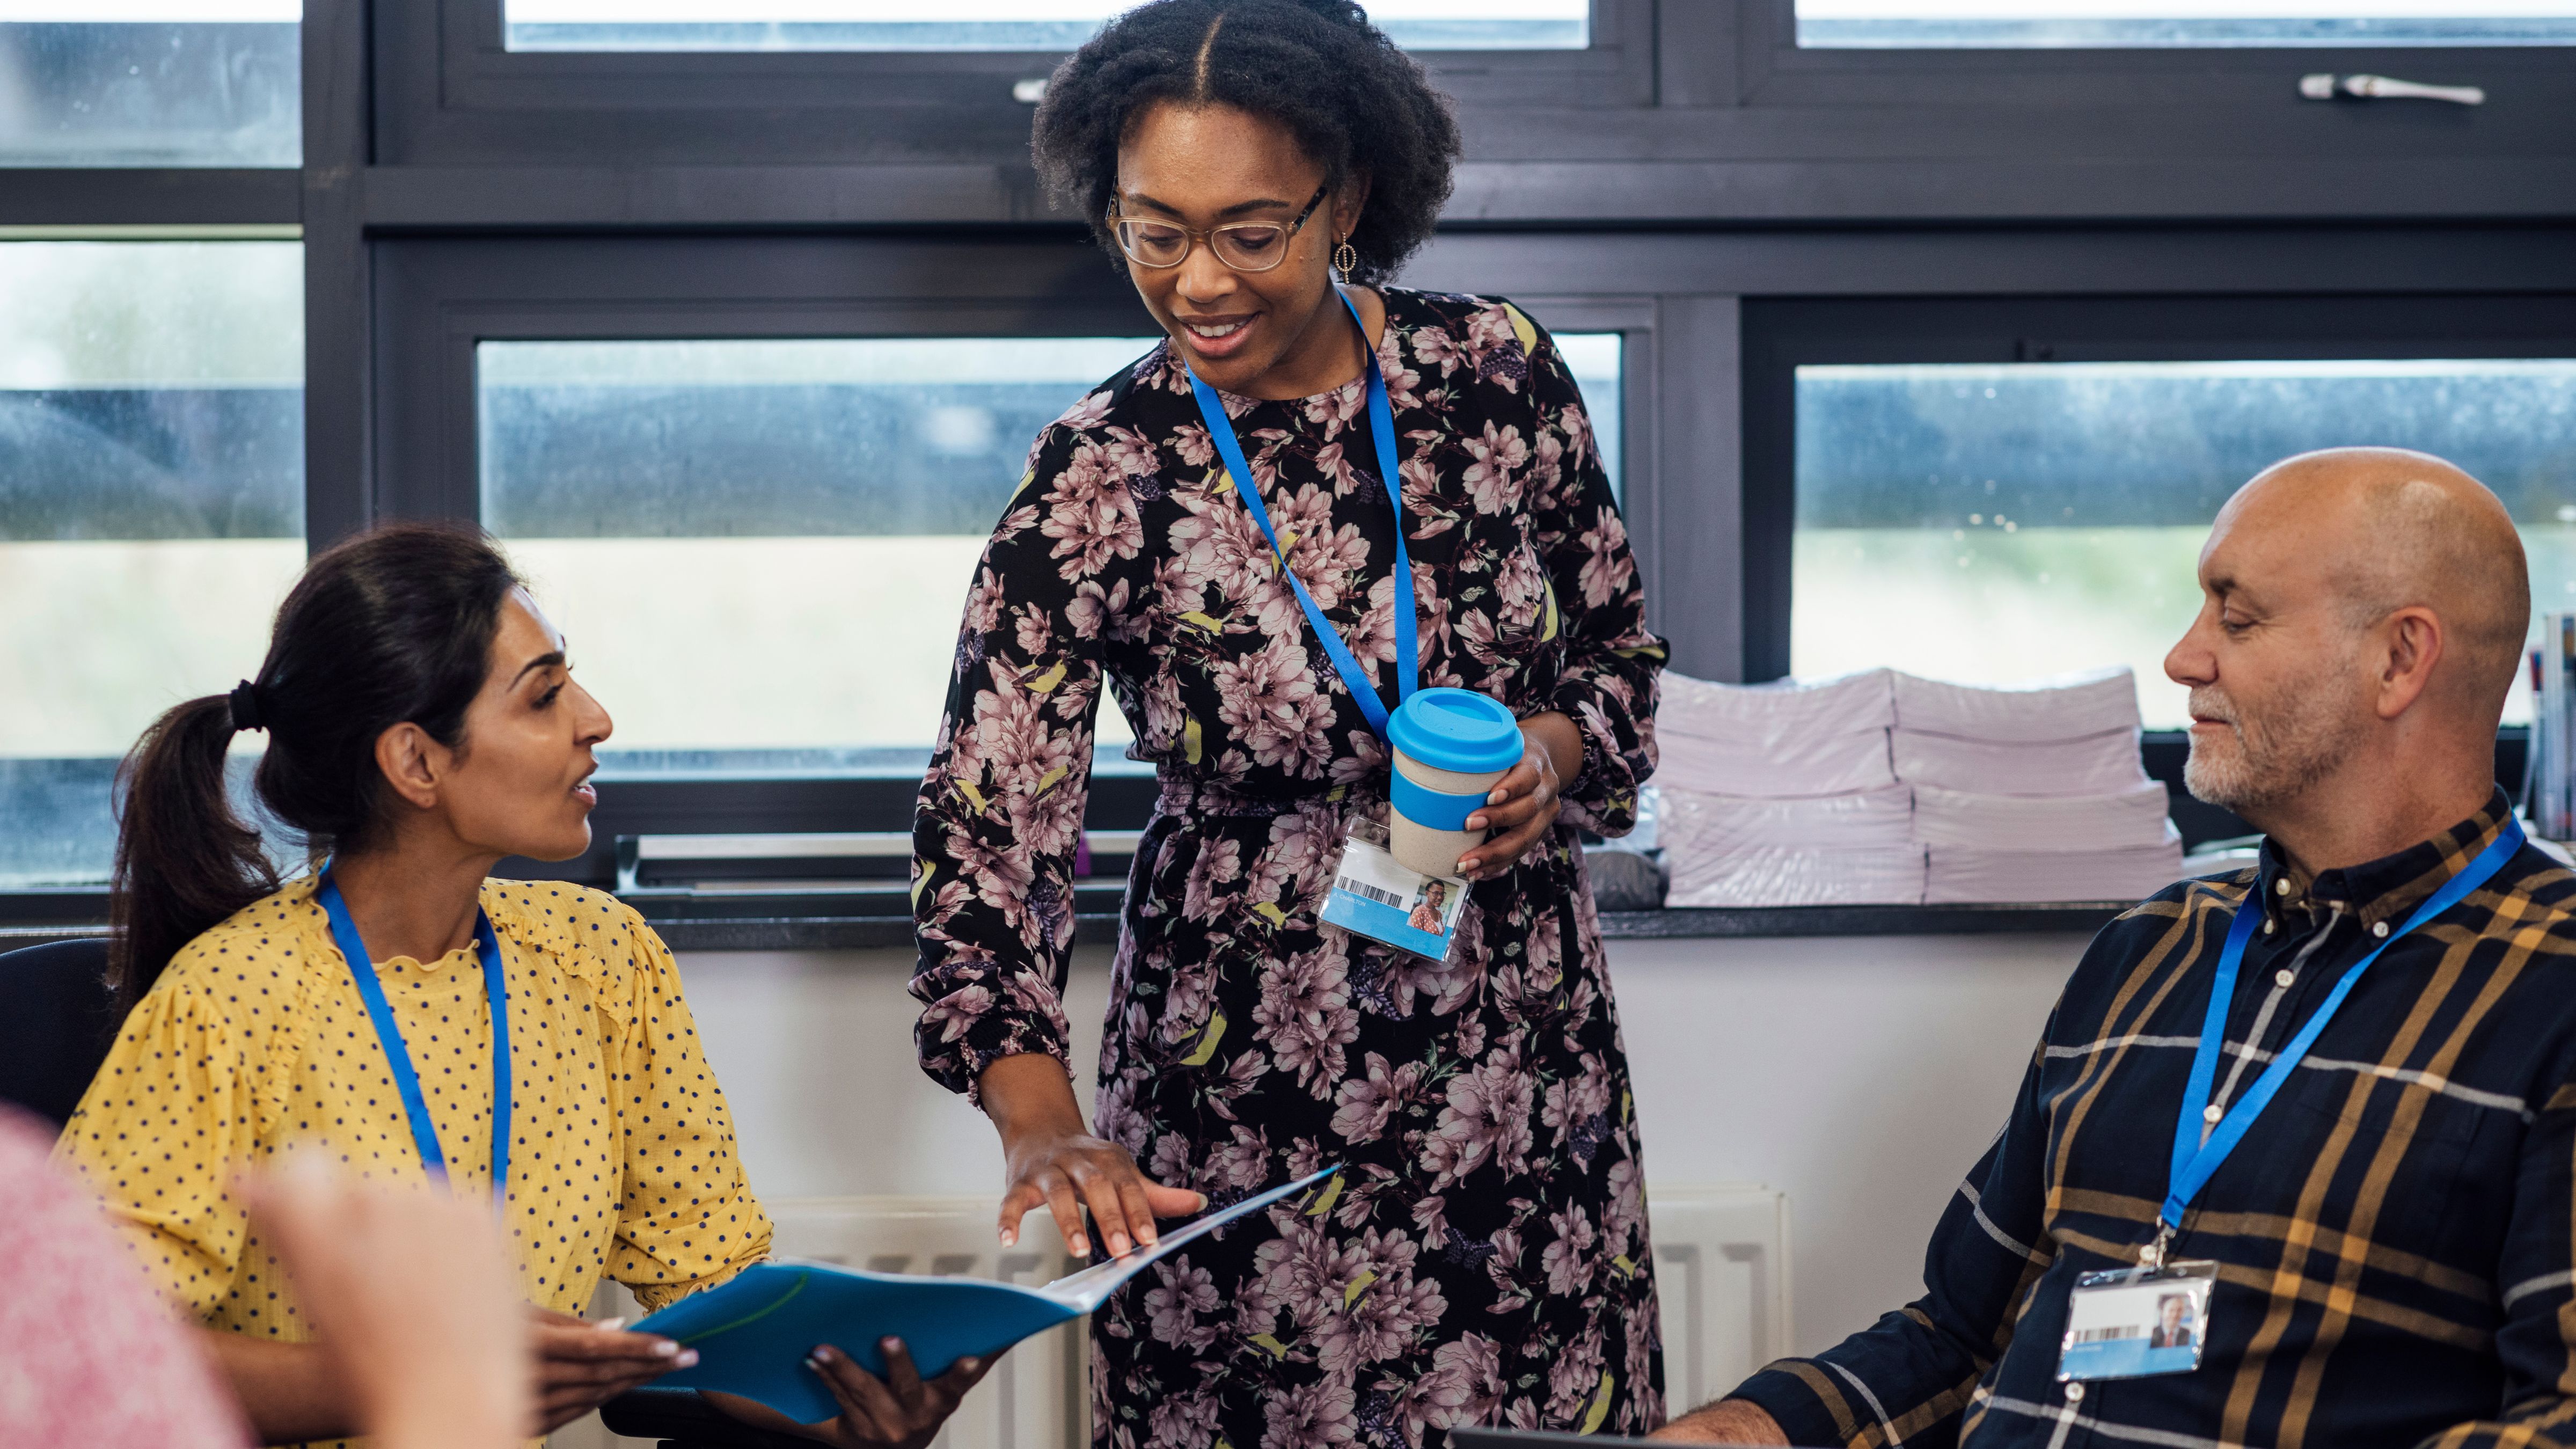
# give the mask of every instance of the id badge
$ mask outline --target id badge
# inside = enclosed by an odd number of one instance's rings
[[[2073,1290],[2057,1376],[2060,1381],[2129,1378],[2193,1371],[2199,1365],[2208,1325],[2207,1316],[2218,1264],[2204,1261],[2094,1272],[2080,1275]]]
[[[1334,874],[1334,882],[1319,917],[1322,922],[1435,961],[1447,959],[1469,888],[1463,879],[1422,875],[1399,864],[1387,850],[1387,827],[1365,820],[1353,823]]]

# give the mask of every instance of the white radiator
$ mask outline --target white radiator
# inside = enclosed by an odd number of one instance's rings
[[[1788,1210],[1784,1196],[1759,1186],[1720,1185],[1649,1190],[1649,1210],[1662,1310],[1667,1400],[1676,1413],[1719,1395],[1764,1363],[1789,1352]],[[874,1270],[947,1276],[970,1274],[1035,1285],[1076,1269],[1044,1211],[1030,1214],[1015,1250],[997,1248],[991,1199],[968,1197],[856,1197],[783,1200],[767,1204],[777,1228],[776,1253]],[[1077,1322],[1024,1342],[1003,1357],[934,1444],[933,1449],[1086,1449],[1090,1438],[1083,1326]],[[555,1434],[551,1449],[624,1449],[649,1443],[609,1435],[594,1416]],[[594,1306],[594,1316],[634,1312],[630,1299],[613,1287]]]
[[[1760,1186],[1727,1184],[1648,1189],[1648,1210],[1661,1311],[1667,1409],[1676,1416],[1721,1395],[1762,1366],[1789,1353],[1793,1335],[1789,1273],[1789,1205],[1784,1195]]]

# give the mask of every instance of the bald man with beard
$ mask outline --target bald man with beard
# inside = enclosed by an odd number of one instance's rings
[[[1931,1239],[1923,1297],[1813,1359],[1781,1361],[1657,1436],[1711,1443],[2065,1449],[2091,1441],[2121,1448],[2576,1445],[2576,878],[2524,842],[2493,779],[2494,732],[2517,675],[2530,612],[2526,563],[2509,515],[2488,489],[2441,459],[2388,449],[2338,449],[2288,459],[2251,480],[2221,511],[2199,561],[2203,608],[2166,667],[2192,694],[2191,792],[2241,813],[2267,835],[2256,866],[2170,887],[2103,929],[2068,982],[1999,1137],[1956,1193]],[[2096,1378],[2084,1355],[2064,1358],[2072,1302],[2086,1274],[2210,1264],[2197,1366],[2150,1376]]]

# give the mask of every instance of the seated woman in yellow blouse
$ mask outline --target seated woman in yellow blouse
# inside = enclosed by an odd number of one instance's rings
[[[493,1195],[528,1303],[543,1432],[694,1358],[671,1340],[587,1326],[575,1318],[607,1276],[656,1308],[767,1256],[772,1226],[745,1181],[725,1100],[701,1052],[671,953],[628,906],[572,884],[488,879],[502,857],[566,860],[588,848],[595,747],[610,734],[610,717],[572,677],[563,644],[489,541],[469,531],[397,525],[317,556],[282,607],[258,678],[166,713],[137,748],[118,848],[113,971],[130,1016],[56,1151],[105,1203],[144,1269],[204,1326],[208,1345],[265,1441],[330,1441],[351,1432],[354,1409],[256,1218],[235,1191],[241,1173],[287,1153],[329,1153],[352,1176]],[[926,1442],[981,1365],[893,1397],[841,1353],[819,1346],[813,1364],[843,1401],[842,1417],[799,1432],[851,1446]],[[239,729],[270,735],[254,778],[265,811],[303,836],[328,870],[281,884],[225,793],[224,757]]]

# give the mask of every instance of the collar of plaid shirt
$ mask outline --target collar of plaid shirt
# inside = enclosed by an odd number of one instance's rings
[[[2257,879],[2259,897],[2275,930],[2306,930],[2334,911],[2348,912],[2364,932],[2383,920],[2395,926],[2493,840],[2511,813],[2509,802],[2500,788],[2484,809],[2443,835],[2364,864],[2301,877],[2276,843],[2266,838],[2258,851]]]
[[[1778,1363],[1736,1391],[1768,1409],[1797,1443],[2070,1446],[2084,1439],[2157,1447],[2576,1442],[2576,877],[2527,846],[2485,888],[2394,945],[2365,975],[2271,1107],[2194,1202],[2170,1253],[2220,1264],[2202,1369],[2187,1375],[2075,1385],[2054,1380],[2070,1287],[2079,1273],[2132,1264],[2156,1228],[2175,1116],[2232,913],[2254,896],[2268,919],[2246,952],[2215,1101],[2232,1103],[2354,960],[2498,835],[2511,807],[2499,791],[2484,810],[2422,845],[2280,891],[2285,862],[2267,845],[2258,867],[2169,887],[2102,931],[2069,981],[1998,1139],[1955,1194],[1926,1254],[1926,1296],[1814,1359]]]

